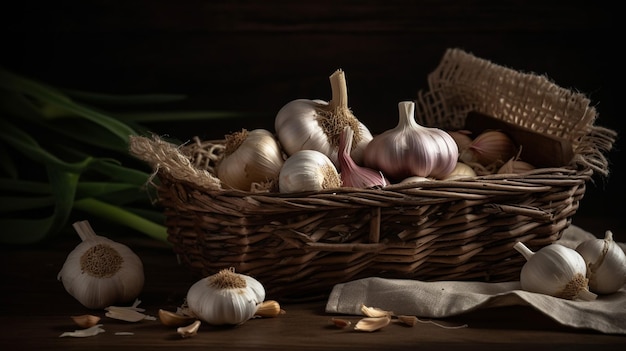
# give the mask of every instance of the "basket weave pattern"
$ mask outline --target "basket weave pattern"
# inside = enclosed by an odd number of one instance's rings
[[[533,250],[555,242],[570,224],[585,193],[586,184],[596,172],[606,176],[608,163],[603,154],[611,149],[616,135],[613,131],[592,125],[597,115],[585,96],[558,87],[543,77],[521,73],[491,63],[461,51],[452,49],[447,51],[439,67],[429,75],[430,91],[417,93],[416,118],[421,125],[461,129],[467,112],[477,110],[537,131],[569,139],[574,147],[574,159],[566,167],[542,169],[519,175],[485,175],[471,179],[391,185],[383,189],[342,188],[312,193],[284,194],[264,191],[252,192],[222,189],[213,171],[224,150],[224,140],[200,141],[178,147],[157,138],[131,137],[131,153],[152,165],[158,177],[159,204],[164,208],[169,240],[184,264],[199,275],[205,276],[227,267],[252,276],[262,282],[271,298],[285,297],[300,298],[327,294],[335,284],[369,276],[426,280],[475,280],[491,282],[517,280],[525,259],[511,247],[520,240]]]

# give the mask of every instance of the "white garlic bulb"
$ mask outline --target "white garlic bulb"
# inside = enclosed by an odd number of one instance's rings
[[[521,242],[517,242],[513,247],[525,257],[527,261],[522,268],[520,276],[520,281],[522,289],[527,291],[539,293],[570,300],[578,299],[587,301],[594,300],[597,296],[588,290],[588,280],[586,277],[586,265],[584,260],[580,254],[573,249],[554,243],[543,247],[536,252],[532,251]]]
[[[341,186],[341,178],[335,166],[329,158],[321,152],[313,150],[301,150],[288,157],[280,171],[279,178],[279,191],[282,193],[288,193],[310,191],[319,191],[324,189],[337,188]]]
[[[324,154],[338,167],[338,153],[340,136],[344,128],[348,125],[354,132],[353,146],[350,155],[357,164],[361,164],[365,147],[372,137],[368,128],[355,117],[349,108],[345,73],[341,70],[336,70],[330,77],[332,93],[332,99],[328,102],[323,100],[297,99],[286,104],[278,112],[275,119],[275,130],[278,138],[287,155],[292,156],[295,152],[306,149],[319,151]]]
[[[62,283],[67,292],[79,301],[83,306],[93,309],[98,309],[120,303],[128,302],[136,299],[143,289],[144,279],[143,263],[137,255],[127,246],[96,234],[90,225],[88,221],[81,221],[73,224],[82,241],[74,250],[69,253],[63,266],[57,277]]]
[[[257,310],[257,306],[265,300],[265,289],[259,281],[248,275],[236,273],[233,269],[224,269],[215,274],[201,279],[192,285],[188,291],[186,300],[189,309],[195,316],[212,325],[237,325],[245,322],[254,316]]]
[[[459,161],[460,162],[457,162],[455,167],[452,172],[442,179],[445,180],[453,180],[467,178],[475,177],[477,174],[474,169],[470,166],[464,163]]]
[[[419,125],[414,119],[415,103],[411,101],[403,101],[398,104],[399,112],[399,121],[396,127],[374,137],[366,147],[364,155],[364,166],[379,170],[393,181],[398,181],[413,176],[430,177],[442,179],[452,172],[455,167],[458,157],[458,147],[452,136],[443,130],[436,128],[430,128]]]
[[[613,240],[613,235],[611,231],[606,231],[604,239],[593,239],[587,240],[579,244],[575,250],[582,256],[586,263],[587,267],[587,277],[589,280],[589,287],[592,292],[599,294],[611,294],[621,289],[626,283],[626,254]]]
[[[216,168],[217,176],[225,187],[246,191],[250,191],[253,183],[263,183],[277,178],[284,161],[282,151],[278,142],[270,132],[264,129],[257,129],[250,131],[244,129],[240,132],[233,133],[226,136],[226,145],[224,157],[218,164]]]

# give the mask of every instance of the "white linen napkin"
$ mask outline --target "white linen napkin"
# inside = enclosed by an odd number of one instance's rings
[[[391,311],[398,315],[413,315],[425,318],[443,318],[485,308],[520,305],[531,306],[561,324],[572,328],[590,329],[609,334],[626,334],[626,285],[617,292],[607,295],[599,295],[595,301],[573,301],[521,290],[519,281],[496,283],[453,281],[427,282],[415,280],[393,279],[371,277],[335,285],[327,301],[326,313],[362,315],[360,307],[364,305]],[[572,225],[566,230],[558,243],[573,248],[582,241],[596,236]],[[621,248],[626,251],[626,245],[620,243]]]

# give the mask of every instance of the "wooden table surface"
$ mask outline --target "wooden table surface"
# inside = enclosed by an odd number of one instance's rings
[[[139,298],[146,314],[157,317],[155,321],[145,320],[134,324],[105,317],[105,311],[86,309],[67,293],[56,277],[67,255],[78,243],[79,238],[68,234],[42,244],[25,247],[0,247],[2,287],[0,314],[0,342],[5,350],[32,350],[55,349],[72,350],[127,349],[131,350],[154,349],[217,349],[234,350],[243,349],[266,350],[346,350],[398,349],[403,347],[422,350],[532,350],[539,349],[564,350],[587,349],[592,346],[604,350],[625,350],[626,336],[601,334],[597,332],[564,327],[529,307],[521,306],[485,309],[436,322],[452,326],[467,324],[466,328],[446,329],[431,323],[419,323],[413,327],[394,324],[373,333],[357,332],[350,328],[339,329],[330,322],[333,316],[324,312],[326,300],[295,303],[279,301],[286,313],[274,318],[254,319],[236,327],[218,327],[202,324],[196,336],[183,339],[176,332],[175,328],[162,325],[158,319],[158,309],[174,310],[181,305],[188,288],[196,279],[185,267],[178,265],[176,257],[167,245],[135,234],[120,233],[107,236],[132,248],[143,260],[146,278],[143,292]],[[96,336],[84,338],[58,337],[64,332],[78,329],[69,316],[88,313],[100,316],[105,332]],[[355,316],[342,316],[354,323],[361,317]],[[134,335],[116,335],[117,332],[132,332]]]

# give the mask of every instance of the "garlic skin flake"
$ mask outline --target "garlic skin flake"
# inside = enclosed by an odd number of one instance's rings
[[[589,287],[592,292],[599,294],[609,294],[619,291],[626,283],[626,254],[613,240],[613,235],[611,231],[606,231],[604,239],[593,239],[587,240],[579,244],[575,250],[581,254],[587,265],[587,277],[589,280]]]
[[[527,261],[522,268],[520,276],[520,281],[522,289],[527,291],[545,294],[565,299],[590,301],[596,299],[597,295],[589,291],[588,280],[586,277],[586,264],[582,256],[573,249],[554,243],[544,247],[536,252],[532,251],[521,242],[517,242],[513,248],[523,255]]]
[[[213,325],[237,325],[245,322],[254,316],[257,311],[257,305],[265,300],[265,289],[261,283],[250,276],[233,272],[235,269],[224,269],[215,274],[201,279],[192,285],[188,291],[186,300],[190,311],[201,320]]]
[[[57,277],[62,283],[67,292],[80,302],[84,306],[91,309],[100,309],[116,303],[131,301],[137,297],[143,289],[144,279],[143,263],[137,255],[128,247],[102,236],[96,235],[88,221],[82,221],[72,224],[83,241],[67,256],[65,262]]]

